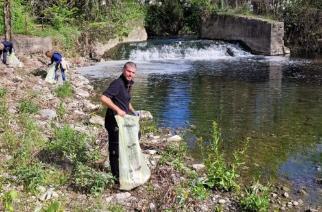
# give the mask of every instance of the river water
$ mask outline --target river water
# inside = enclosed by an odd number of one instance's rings
[[[221,129],[223,140],[223,148],[228,160],[232,157],[232,152],[244,146],[248,138],[249,142],[245,158],[246,163],[242,175],[244,179],[250,179],[258,177],[289,184],[294,194],[300,189],[304,189],[308,194],[298,197],[315,205],[319,205],[322,201],[322,107],[322,61],[278,56],[271,57],[254,55],[242,49],[239,45],[222,42],[202,40],[155,40],[147,42],[126,44],[120,47],[118,51],[114,54],[115,60],[80,69],[81,73],[90,78],[98,94],[102,92],[112,80],[119,76],[122,65],[129,60],[136,62],[138,67],[132,103],[136,109],[148,110],[152,113],[159,126],[174,128],[187,128],[191,125],[195,126],[187,141],[193,157],[197,160],[201,160],[201,149],[197,141],[197,137],[202,137],[204,142],[200,145],[206,146],[210,138],[213,120],[217,122]]]

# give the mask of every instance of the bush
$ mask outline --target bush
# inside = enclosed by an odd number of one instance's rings
[[[114,179],[112,175],[104,172],[98,172],[95,170],[83,164],[78,163],[74,171],[73,176],[73,184],[75,187],[77,189],[84,192],[88,192],[96,195],[102,193],[104,190],[106,188],[114,183]]]
[[[64,157],[66,157],[73,162],[84,162],[88,161],[88,156],[87,158],[88,152],[86,146],[86,142],[87,138],[85,134],[80,133],[76,131],[70,127],[66,125],[62,128],[59,128],[55,129],[54,136],[53,140],[49,143],[47,147],[49,151],[52,151],[62,155]]]

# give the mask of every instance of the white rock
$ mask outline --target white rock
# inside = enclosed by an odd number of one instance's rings
[[[124,193],[119,193],[115,195],[115,198],[118,203],[124,202],[126,200],[130,197],[131,197],[131,193],[127,192],[122,192]]]
[[[99,125],[104,126],[104,120],[101,116],[95,115],[91,117],[89,121],[91,124],[95,124]]]
[[[152,211],[155,211],[156,209],[156,207],[154,203],[150,203],[149,205],[149,209]]]
[[[81,89],[76,89],[75,92],[78,97],[84,98],[88,98],[90,96],[89,92],[86,91]]]
[[[198,172],[204,170],[205,169],[205,165],[203,164],[193,164],[192,167],[194,170]]]
[[[146,153],[150,155],[153,155],[157,153],[157,151],[155,150],[145,150]]]
[[[44,110],[40,110],[40,112],[39,112],[42,118],[47,120],[51,120],[57,117],[56,111],[55,111],[48,109],[42,109]]]
[[[167,139],[168,142],[178,142],[182,140],[182,138],[178,135],[174,135],[176,136],[173,136]]]
[[[290,195],[286,192],[282,195],[286,198],[290,197],[288,196]]]
[[[223,199],[219,199],[218,202],[220,204],[225,204],[226,202],[227,201]]]

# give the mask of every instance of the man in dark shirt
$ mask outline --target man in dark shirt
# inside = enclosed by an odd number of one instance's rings
[[[100,99],[101,99],[102,104],[108,108],[106,113],[105,120],[105,127],[108,132],[109,144],[109,157],[111,169],[113,175],[118,182],[119,176],[119,143],[118,126],[114,116],[117,115],[123,116],[129,113],[134,113],[134,110],[131,104],[131,97],[130,93],[136,71],[136,64],[132,62],[128,62],[123,66],[122,75],[118,79],[114,80],[104,92]]]
[[[63,81],[66,81],[65,72],[65,70],[62,64],[62,58],[63,58],[61,54],[59,52],[55,52],[47,51],[45,55],[51,59],[51,63],[47,65],[50,65],[54,63],[54,62],[56,63],[55,66],[55,80],[57,81],[58,79],[57,70],[60,68],[62,76]]]
[[[9,41],[2,41],[0,44],[0,59],[3,53],[3,60],[2,60],[4,64],[7,64],[7,59],[8,53],[11,54],[12,54],[13,47],[13,43]]]

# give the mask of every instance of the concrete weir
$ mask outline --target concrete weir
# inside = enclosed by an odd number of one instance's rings
[[[253,53],[267,55],[280,55],[289,54],[289,49],[284,46],[284,23],[282,22],[275,21],[257,18],[243,16],[229,15],[219,15],[215,14],[217,15],[212,15],[204,19],[202,26],[201,34],[201,38],[210,39],[214,39],[232,41],[241,41],[250,48]]]

